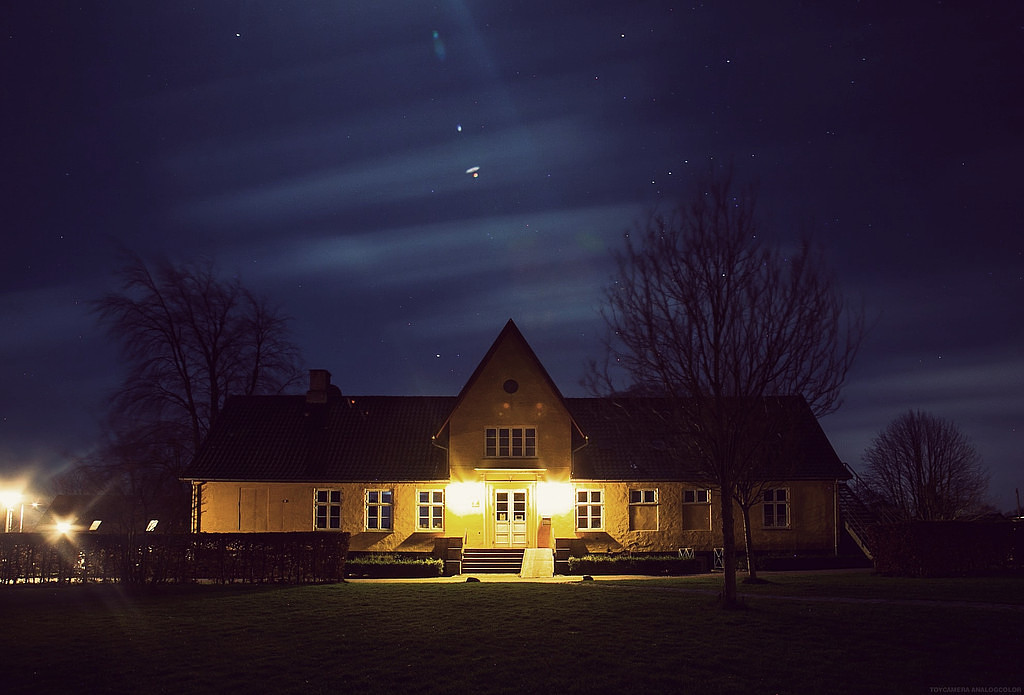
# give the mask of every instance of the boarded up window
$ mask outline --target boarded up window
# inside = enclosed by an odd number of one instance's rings
[[[268,530],[268,488],[240,488],[239,495],[239,531],[248,532],[264,532]]]
[[[629,531],[658,531],[658,490],[654,487],[644,489],[629,489]]]
[[[652,506],[630,506],[629,511],[629,530],[634,531],[658,530],[658,507],[654,505]]]
[[[682,526],[684,530],[711,530],[711,504],[684,504],[682,508]]]

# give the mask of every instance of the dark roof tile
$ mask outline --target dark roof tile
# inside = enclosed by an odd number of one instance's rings
[[[628,397],[624,398],[567,398],[566,404],[579,428],[587,437],[587,443],[574,454],[573,475],[577,479],[654,481],[659,480],[699,480],[703,477],[700,459],[681,451],[679,436],[671,431],[668,401],[656,398]],[[850,477],[805,401],[798,396],[771,400],[780,407],[789,432],[788,441],[799,442],[787,452],[786,461],[778,469],[780,479],[828,480],[845,479]]]
[[[445,452],[433,444],[432,435],[447,416],[455,399],[450,397],[410,397],[376,396],[333,398],[326,404],[307,404],[304,396],[250,396],[230,399],[196,458],[182,477],[193,480],[240,480],[317,482],[342,481],[442,480],[449,477]]]

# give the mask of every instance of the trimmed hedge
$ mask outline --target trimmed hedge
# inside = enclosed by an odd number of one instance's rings
[[[683,559],[677,556],[667,555],[631,555],[588,555],[568,558],[568,573],[574,575],[614,575],[618,574],[653,575],[680,575],[697,573],[701,567],[697,559]]]
[[[354,578],[416,578],[437,577],[442,575],[444,568],[444,561],[440,558],[404,555],[392,553],[369,553],[350,557],[346,564],[346,576]]]
[[[1021,523],[1003,522],[942,521],[938,522],[905,522],[875,525],[869,530],[876,569],[881,574],[912,577],[943,577],[987,574],[1021,568]]]
[[[198,581],[263,583],[268,582],[311,583],[343,581],[349,538],[347,533],[296,532],[292,533],[152,534],[100,534],[80,533],[68,536],[37,533],[0,534],[0,583],[32,582],[111,581],[131,584]]]

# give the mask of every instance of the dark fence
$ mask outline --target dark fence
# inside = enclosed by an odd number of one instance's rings
[[[964,576],[1021,570],[1024,566],[1022,562],[1021,523],[1003,522],[948,521],[944,522],[901,522],[871,526],[870,532],[876,570],[882,574],[917,577]]]
[[[291,533],[232,533],[185,535],[171,534],[75,534],[70,536],[35,533],[0,534],[0,583],[33,582],[109,581],[135,584],[172,582],[181,583],[198,581],[264,583],[315,583],[343,581],[349,540],[348,533],[295,532]]]

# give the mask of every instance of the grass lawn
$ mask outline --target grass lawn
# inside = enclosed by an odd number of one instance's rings
[[[929,693],[931,688],[1018,688],[1024,684],[1024,582],[1020,579],[942,580],[894,580],[863,573],[765,575],[772,584],[740,587],[747,604],[744,610],[722,611],[711,594],[721,583],[720,577],[562,583],[353,583],[306,587],[172,586],[134,593],[117,586],[0,586],[2,692],[224,693],[465,692],[510,693]],[[780,595],[899,599],[894,603],[777,599]],[[1016,604],[1003,608],[958,603],[977,600]]]

